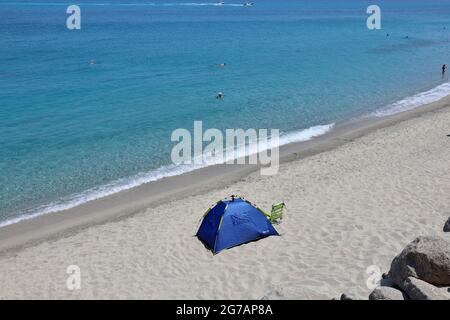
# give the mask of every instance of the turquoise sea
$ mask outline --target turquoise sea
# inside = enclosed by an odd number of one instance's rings
[[[370,114],[378,116],[406,110],[438,99],[450,93],[450,86],[440,73],[442,63],[450,64],[450,1],[410,1],[254,0],[254,6],[242,6],[242,1],[230,0],[219,6],[215,1],[191,2],[183,0],[84,0],[78,3],[53,0],[0,1],[0,225],[14,222],[26,217],[72,207],[78,204],[153,180],[191,170],[188,166],[173,166],[170,159],[172,131],[178,128],[193,129],[193,120],[203,120],[203,128],[279,128],[285,137],[284,142],[308,139],[327,130],[334,123]],[[366,26],[367,6],[378,4],[382,11],[382,30],[369,30]],[[66,29],[67,7],[76,3],[81,9],[81,30]],[[216,101],[215,96],[221,90],[226,99]]]

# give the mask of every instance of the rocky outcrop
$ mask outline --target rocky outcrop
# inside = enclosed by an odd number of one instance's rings
[[[379,287],[375,289],[374,289],[370,295],[369,296],[369,300],[405,300],[409,298],[401,291],[394,288],[388,287]]]
[[[403,287],[405,291],[410,298],[414,300],[450,300],[450,294],[449,287],[443,287],[439,288],[419,279],[411,277],[408,277],[404,282]]]
[[[402,289],[406,280],[410,277],[416,278],[437,286],[450,286],[450,243],[442,238],[438,237],[417,237],[414,241],[407,245],[403,251],[392,261],[390,270],[388,276],[397,285]]]
[[[383,274],[380,282],[381,286],[375,288],[369,296],[369,300],[450,300],[450,242],[442,237],[418,237],[404,248],[400,254],[393,259],[390,269],[388,274]],[[343,294],[340,300],[350,300],[344,299],[347,295]]]

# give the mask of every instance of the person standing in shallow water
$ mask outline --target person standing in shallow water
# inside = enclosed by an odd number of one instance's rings
[[[443,64],[442,67],[442,79],[444,79],[447,66],[445,65],[447,64]]]

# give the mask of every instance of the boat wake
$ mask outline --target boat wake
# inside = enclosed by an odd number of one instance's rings
[[[150,2],[148,3],[77,3],[77,5],[81,7],[86,6],[147,6],[156,7],[179,6],[223,6],[236,7],[249,6],[251,3],[242,3],[208,2],[197,2],[175,3],[156,3]],[[68,6],[68,3],[48,2],[1,2],[0,5],[9,5],[32,6]]]

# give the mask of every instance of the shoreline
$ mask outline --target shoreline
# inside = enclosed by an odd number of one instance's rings
[[[201,168],[193,171],[147,183],[98,199],[90,201],[70,209],[46,214],[1,227],[0,232],[0,255],[19,250],[25,247],[33,246],[44,241],[68,236],[91,226],[124,219],[145,210],[162,204],[168,201],[175,201],[188,197],[223,188],[235,182],[239,181],[260,168],[260,165],[231,165],[221,164]],[[352,141],[379,129],[392,126],[396,124],[431,112],[450,107],[450,95],[433,102],[414,109],[383,117],[374,117],[360,118],[336,124],[331,131],[307,141],[290,143],[280,147],[280,164],[307,157],[330,150]]]

